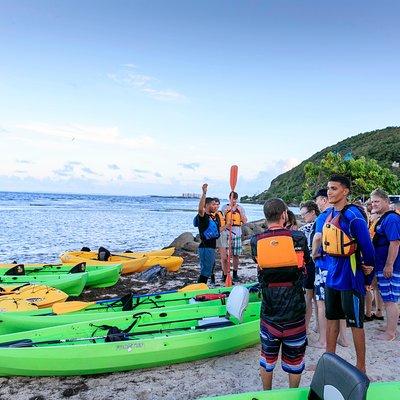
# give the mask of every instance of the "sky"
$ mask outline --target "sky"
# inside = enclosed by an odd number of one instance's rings
[[[229,171],[232,164],[239,166],[238,195],[260,193],[268,187],[271,180],[323,148],[358,133],[400,124],[400,1],[309,1],[159,0],[106,1],[72,0],[48,1],[0,0],[0,190],[135,195],[179,195],[184,192],[200,192],[203,181],[209,183],[209,193],[221,196],[229,192]]]

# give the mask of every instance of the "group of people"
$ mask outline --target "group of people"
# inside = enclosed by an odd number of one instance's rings
[[[375,286],[377,313],[382,301],[385,309],[386,326],[376,339],[392,341],[396,338],[399,315],[398,303],[400,298],[400,211],[392,210],[388,195],[381,188],[371,192],[369,208],[348,201],[352,184],[346,176],[332,175],[327,183],[327,187],[317,191],[313,199],[300,205],[300,214],[305,224],[298,229],[296,220],[290,217],[288,208],[283,200],[276,198],[265,201],[264,210],[267,228],[264,232],[253,236],[250,241],[252,256],[257,265],[262,297],[260,329],[261,348],[260,369],[264,390],[271,389],[274,369],[281,349],[281,364],[284,371],[288,373],[290,387],[298,387],[305,366],[304,361],[309,326],[314,302],[316,306],[319,340],[313,344],[335,354],[337,343],[347,346],[346,326],[351,328],[356,355],[356,367],[366,373],[364,320],[365,316],[365,299]],[[203,185],[203,197],[199,205],[199,217],[203,219],[202,233],[215,219],[218,208],[213,199],[206,198],[207,185]],[[203,274],[203,261],[208,258],[203,254],[204,242],[202,237],[203,248],[199,248],[200,262]],[[214,244],[214,259],[207,262],[209,277],[215,261],[215,248]],[[217,230],[224,228],[216,221]]]
[[[221,279],[224,283],[227,276],[230,272],[230,259],[232,259],[233,269],[233,281],[238,281],[239,256],[242,254],[242,225],[248,221],[243,207],[238,204],[238,194],[233,191],[229,194],[229,203],[224,205],[220,211],[220,200],[215,197],[207,197],[208,184],[202,185],[202,194],[199,202],[198,211],[195,220],[195,224],[198,228],[201,242],[198,251],[200,262],[200,275],[198,279],[198,283],[206,283],[210,277],[212,283],[215,283],[215,276],[214,272],[217,247],[220,255],[222,274]]]

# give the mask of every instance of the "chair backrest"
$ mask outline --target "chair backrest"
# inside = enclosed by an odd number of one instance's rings
[[[369,383],[368,377],[354,366],[335,354],[331,353],[324,353],[320,358],[310,386],[310,391],[308,396],[308,400],[365,400]]]
[[[227,313],[242,322],[243,318],[243,313],[247,306],[249,301],[249,290],[244,286],[239,285],[234,287],[228,297],[226,305]]]

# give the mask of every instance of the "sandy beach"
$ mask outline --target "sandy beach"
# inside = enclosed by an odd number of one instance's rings
[[[128,400],[185,399],[197,399],[202,397],[257,390],[261,390],[261,384],[258,374],[259,345],[256,346],[225,356],[158,368],[92,376],[49,378],[32,378],[20,377],[0,378],[0,399],[46,400],[67,398],[88,400],[93,399],[103,400],[110,399]],[[183,253],[185,263],[177,274],[168,274],[151,283],[141,281],[134,275],[122,278],[121,282],[113,288],[86,291],[81,298],[86,300],[124,294],[131,286],[141,293],[168,290],[181,287],[196,280],[198,273],[197,258],[193,254]],[[400,379],[400,369],[399,365],[400,353],[399,338],[391,342],[376,341],[372,337],[377,334],[377,329],[383,322],[374,321],[366,323],[367,349],[367,372],[372,381],[391,381]],[[301,385],[305,386],[309,385],[317,362],[324,350],[308,346],[306,354],[306,370],[303,375]],[[256,281],[256,266],[248,256],[243,256],[240,274],[243,282]],[[274,381],[274,388],[287,388],[287,377],[278,364]],[[338,345],[338,354],[353,364],[355,357],[354,346],[345,348]],[[317,334],[312,330],[309,337],[310,344],[317,340]],[[217,284],[219,284],[220,273],[217,273]],[[348,337],[351,344],[350,330],[348,330]]]

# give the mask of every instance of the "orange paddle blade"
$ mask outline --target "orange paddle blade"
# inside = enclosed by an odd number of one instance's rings
[[[236,165],[232,165],[230,171],[230,186],[232,191],[234,191],[237,183],[238,171],[238,166]]]
[[[226,277],[225,284],[226,287],[231,287],[232,285],[232,280],[231,273],[229,272]]]

